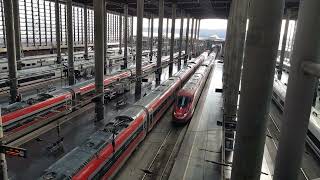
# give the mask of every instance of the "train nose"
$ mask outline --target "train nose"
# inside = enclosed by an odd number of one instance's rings
[[[188,112],[188,108],[184,108],[180,107],[181,108],[176,108],[174,114],[175,118],[179,119],[183,119],[187,116]]]

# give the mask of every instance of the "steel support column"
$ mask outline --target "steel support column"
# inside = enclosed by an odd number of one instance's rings
[[[136,99],[140,99],[141,97],[142,75],[142,46],[143,28],[143,23],[144,5],[144,0],[137,0],[137,27],[136,46],[136,76],[135,93],[135,97]]]
[[[161,79],[162,68],[161,67],[162,50],[163,40],[163,25],[164,7],[164,0],[159,0],[159,17],[158,34],[158,40],[157,53],[157,57],[156,74],[156,85],[160,85]]]
[[[99,121],[104,119],[104,108],[103,104],[104,100],[104,87],[103,83],[104,73],[103,74],[104,68],[104,38],[105,32],[104,34],[105,26],[104,28],[105,18],[105,1],[99,0],[95,0],[93,1],[94,11],[94,47],[95,53],[95,85],[96,93],[98,96],[95,101],[96,102],[95,107],[96,117],[96,121]]]
[[[123,17],[122,19],[122,13],[120,13],[119,18],[119,54],[122,54],[122,31],[123,29],[122,24],[123,20],[122,22]]]
[[[248,27],[243,69],[239,115],[237,126],[235,149],[233,159],[231,180],[256,180],[260,179],[266,134],[266,128],[269,104],[271,100],[273,82],[273,78],[275,70],[275,62],[278,50],[282,13],[283,15],[284,0],[256,0],[251,2],[248,11],[250,25]]]
[[[74,58],[73,51],[74,53],[74,48],[73,39],[74,41],[73,34],[73,25],[72,8],[72,0],[67,0],[67,22],[68,40],[68,75],[69,85],[71,85],[75,84],[74,64]]]
[[[189,54],[188,50],[189,52],[189,38],[188,40],[189,36],[189,28],[190,20],[190,16],[188,13],[187,17],[187,21],[186,34],[185,50],[185,54],[184,65],[186,65],[188,58]]]
[[[56,61],[59,65],[61,62],[61,49],[60,32],[60,17],[59,6],[60,8],[59,0],[55,0],[55,19],[56,35],[56,45],[57,61]]]
[[[125,4],[124,7],[124,17],[125,15],[124,20],[124,64],[123,68],[125,69],[127,68],[128,52],[128,4]]]
[[[174,46],[175,31],[175,27],[176,11],[176,2],[173,2],[172,5],[172,16],[171,31],[170,48],[170,56],[169,73],[169,77],[171,77],[173,72],[173,66],[174,58],[173,60]]]
[[[178,64],[178,72],[181,68],[181,64],[182,56],[181,58],[182,54],[182,48],[183,32],[183,25],[184,17],[181,9],[180,12],[181,19],[180,24],[180,30],[179,45],[179,49]]]
[[[150,50],[149,57],[150,55],[149,59],[150,57],[150,62],[152,62],[153,54],[153,33],[154,27],[153,29],[154,23],[154,17],[152,13],[151,18],[151,28],[150,32],[151,30],[150,39]]]
[[[20,25],[20,21],[19,4],[19,0],[13,0],[13,4],[14,22],[15,36],[16,54],[17,67],[20,71],[21,67],[21,61],[20,63],[21,57],[21,46]]]
[[[10,101],[11,103],[15,102],[18,95],[18,91],[17,70],[16,54],[15,35],[14,23],[13,6],[13,0],[7,0],[3,1],[5,17],[6,42],[8,61],[9,78],[10,90]]]
[[[312,75],[304,71],[302,67],[304,63],[316,64],[320,63],[319,55],[320,41],[320,21],[319,23],[320,16],[319,11],[320,5],[320,1],[316,0],[306,0],[300,2],[296,33],[291,63],[290,73],[286,95],[285,104],[281,129],[278,153],[277,153],[274,177],[274,180],[278,180],[287,179],[294,180],[298,179],[299,169],[301,167],[301,163],[305,148],[305,142],[308,129],[310,114],[314,92],[318,78],[313,77]]]
[[[88,59],[88,28],[87,24],[88,26],[87,13],[87,5],[85,5],[84,8],[84,58],[87,59]]]
[[[283,35],[281,49],[280,56],[279,60],[280,60],[277,72],[277,77],[280,81],[281,80],[283,67],[283,63],[285,58],[286,51],[286,47],[288,34],[289,25],[290,17],[290,11],[288,8],[286,11],[286,20],[284,29],[284,33]]]

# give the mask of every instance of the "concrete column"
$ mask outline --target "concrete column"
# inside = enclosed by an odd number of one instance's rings
[[[223,105],[225,108],[227,100],[226,99],[227,95],[226,94],[228,86],[229,88],[229,83],[230,81],[228,80],[229,76],[229,64],[230,64],[227,57],[229,55],[227,50],[231,48],[228,47],[231,46],[232,42],[231,32],[231,28],[233,25],[233,16],[235,9],[235,4],[237,3],[232,3],[230,9],[228,19],[227,30],[226,35],[224,56],[223,75],[222,79],[223,83]]]
[[[283,67],[284,57],[285,59],[286,46],[288,34],[289,23],[290,19],[290,11],[291,10],[287,9],[286,16],[286,20],[284,29],[284,33],[283,35],[281,49],[280,56],[279,60],[280,60],[277,72],[278,73],[277,76],[278,79],[281,80]]]
[[[246,30],[247,18],[248,0],[234,0],[232,6],[234,6],[233,11],[233,22],[230,27],[230,33],[228,38],[230,38],[229,44],[225,58],[227,62],[230,62],[228,72],[229,77],[228,82],[228,87],[225,89],[224,120],[230,121],[234,121],[236,119],[237,111],[237,107],[239,91],[239,87],[241,74],[241,69],[243,61],[245,42]]]
[[[182,48],[183,32],[183,25],[184,17],[181,9],[180,12],[181,19],[180,24],[180,30],[179,45],[179,50],[178,65],[178,72],[181,68],[181,63],[182,57],[181,59],[182,52]]]
[[[200,32],[200,25],[201,19],[199,19],[198,22],[198,29],[197,34],[198,32],[197,37],[197,50],[196,48],[197,52],[197,56],[200,55],[201,51],[200,53],[200,46],[199,48],[200,44],[200,38],[199,40],[200,36],[199,38]]]
[[[275,68],[275,60],[277,55],[282,16],[284,4],[282,0],[256,0],[250,2],[249,17],[250,25],[247,32],[247,41],[245,51],[245,59],[243,69],[239,115],[237,127],[235,149],[233,159],[231,180],[256,180],[260,179],[266,133],[266,129],[268,109],[271,98],[273,83],[273,79]]]
[[[123,17],[122,19],[122,13],[120,13],[119,18],[119,54],[122,54],[122,31],[123,29],[122,24],[123,20],[122,22]]]
[[[128,4],[125,4],[124,7],[124,17],[125,15],[124,20],[124,66],[123,66],[125,70],[127,67],[128,51]]]
[[[55,18],[56,34],[56,45],[57,61],[56,61],[59,65],[61,62],[61,50],[60,33],[60,21],[59,4],[59,0],[55,0]]]
[[[15,37],[15,32],[13,18],[14,20],[13,11],[13,0],[7,0],[3,1],[5,17],[5,21],[6,27],[5,25],[6,35],[6,45],[7,49],[8,65],[9,72],[10,90],[10,102],[12,103],[16,101],[16,98],[18,94],[18,90],[17,71],[16,52]]]
[[[75,84],[74,63],[74,58],[73,51],[74,53],[73,36],[73,31],[72,10],[72,0],[67,0],[67,23],[68,41],[68,75],[69,85],[71,85]]]
[[[166,30],[166,34],[165,43],[166,47],[164,48],[166,48],[165,53],[165,55],[168,55],[168,42],[169,44],[168,40],[169,42],[168,37],[168,31],[169,27],[168,29],[169,23],[169,18],[167,18]]]
[[[189,45],[188,47],[189,43],[189,38],[188,40],[189,36],[189,28],[190,20],[190,16],[188,13],[187,17],[187,21],[186,34],[185,50],[185,55],[184,64],[186,64],[188,59],[189,54],[188,50],[189,52]]]
[[[161,64],[162,50],[163,38],[162,32],[163,34],[163,25],[164,7],[164,0],[159,0],[159,17],[158,34],[158,38],[157,55],[157,64],[156,69],[157,67],[156,74],[156,85],[160,85],[161,79],[161,75],[162,71]]]
[[[191,27],[191,32],[190,43],[188,44],[190,49],[189,52],[189,60],[191,60],[193,52],[192,45],[193,47],[192,43],[193,45],[193,41],[194,29],[194,18],[192,18]]]
[[[172,73],[173,69],[173,65],[174,59],[173,60],[174,46],[175,30],[175,26],[176,10],[176,2],[173,2],[172,5],[172,18],[171,31],[170,48],[170,56],[169,73],[169,77],[171,77],[173,72]]]
[[[151,30],[150,39],[150,55],[149,59],[150,57],[150,62],[152,62],[153,52],[153,31],[154,27],[153,29],[154,22],[154,18],[152,13],[151,18],[151,28],[150,32]]]
[[[150,20],[152,19],[148,18],[148,40],[150,37]]]
[[[137,0],[137,30],[136,49],[136,78],[135,93],[135,97],[136,99],[140,99],[141,97],[141,91],[142,77],[141,79],[142,73],[142,43],[143,23],[144,5],[144,0]]]
[[[21,61],[20,63],[21,57],[21,44],[20,27],[20,21],[19,4],[19,0],[13,0],[13,4],[14,22],[15,36],[16,54],[17,67],[20,71],[21,67]]]
[[[103,13],[104,12],[103,16],[104,24],[103,29],[104,37],[103,41],[104,39],[104,57],[103,55],[104,65],[103,69],[104,71],[104,75],[107,75],[108,74],[107,70],[109,66],[109,63],[107,55],[107,47],[108,49],[107,42],[107,35],[106,37],[108,24],[109,23],[107,17],[107,2],[106,0],[102,0],[104,1],[104,9]]]
[[[131,45],[131,49],[133,53],[133,45],[134,41],[133,32],[133,16],[131,16],[131,39],[130,37]],[[134,58],[134,57],[133,56],[133,58]]]
[[[85,5],[84,8],[84,58],[87,59],[88,59],[88,28],[87,23],[88,25],[87,16],[87,5]]]
[[[291,63],[290,74],[288,81],[283,118],[281,129],[279,146],[276,161],[274,177],[274,180],[278,180],[287,179],[294,180],[298,179],[299,168],[301,167],[301,162],[305,147],[305,141],[309,123],[310,113],[314,91],[318,79],[307,73],[303,70],[304,63],[312,63],[319,64],[320,62],[319,56],[320,40],[320,21],[319,23],[320,16],[319,11],[320,5],[320,1],[316,0],[306,0],[300,2],[296,33]]]
[[[105,12],[105,1],[98,0],[94,0],[93,2],[94,10],[94,34],[95,66],[95,86],[96,92],[98,96],[95,101],[96,102],[95,107],[96,116],[96,120],[99,121],[104,119],[104,108],[103,104],[104,100],[104,95],[103,97],[104,89],[103,81],[104,75],[103,73],[104,69],[104,45],[105,47],[104,40],[105,36],[104,38],[105,32],[104,34]]]
[[[197,43],[197,36],[198,32],[197,34],[198,24],[198,19],[195,19],[194,33],[192,42],[191,46],[192,44],[191,48],[192,46],[192,55],[194,56],[196,54],[195,50],[195,46]]]

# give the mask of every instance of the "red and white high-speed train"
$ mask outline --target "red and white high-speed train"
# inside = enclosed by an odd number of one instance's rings
[[[93,134],[81,145],[77,147],[48,168],[40,178],[48,180],[51,179],[71,179],[75,180],[96,179],[108,179],[112,178],[130,156],[141,141],[143,141],[149,131],[151,131],[154,126],[167,109],[173,102],[177,92],[181,87],[202,63],[208,54],[203,52],[203,54],[191,62],[180,71],[159,86],[149,94],[122,112],[113,120],[108,123],[100,130]]]
[[[210,56],[206,60],[199,68],[195,73],[188,81],[178,93],[174,105],[172,116],[172,122],[177,123],[185,123],[189,121],[192,117],[197,103],[199,99],[204,86],[210,72],[214,64],[213,61],[215,57],[215,53],[211,53]]]
[[[2,108],[2,119],[5,133],[10,131],[10,133],[18,131],[38,121],[43,121],[47,119],[46,116],[48,113],[52,115],[52,114],[62,112],[66,113],[65,109],[66,110],[70,110],[70,106],[74,106],[76,105],[71,103],[81,103],[82,97],[89,95],[93,95],[95,91],[95,85],[94,80],[84,81],[73,86],[68,87],[46,94],[39,94],[38,97],[30,99],[26,101],[18,102]],[[104,84],[105,88],[111,84],[120,80],[129,78],[135,76],[135,68],[134,66],[126,70],[122,70],[109,75],[104,77]],[[152,63],[144,64],[142,68],[143,73],[154,71],[156,66],[156,62]],[[162,60],[162,65],[168,65],[169,60],[168,56]],[[177,57],[177,52],[173,57]],[[44,115],[44,117],[40,116]]]
[[[310,117],[308,128],[307,136],[306,140],[307,142],[319,158],[320,156],[320,112],[316,108],[312,107]],[[274,101],[282,111],[284,110],[286,90],[287,87],[285,85],[275,78],[273,86],[273,91],[272,98]]]

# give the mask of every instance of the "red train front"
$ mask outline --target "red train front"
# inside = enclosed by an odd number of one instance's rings
[[[173,116],[173,117],[177,123],[184,123],[188,121],[192,117],[193,111],[192,107],[193,97],[193,93],[187,92],[189,91],[182,91],[184,90],[178,92],[177,98],[174,105]]]

